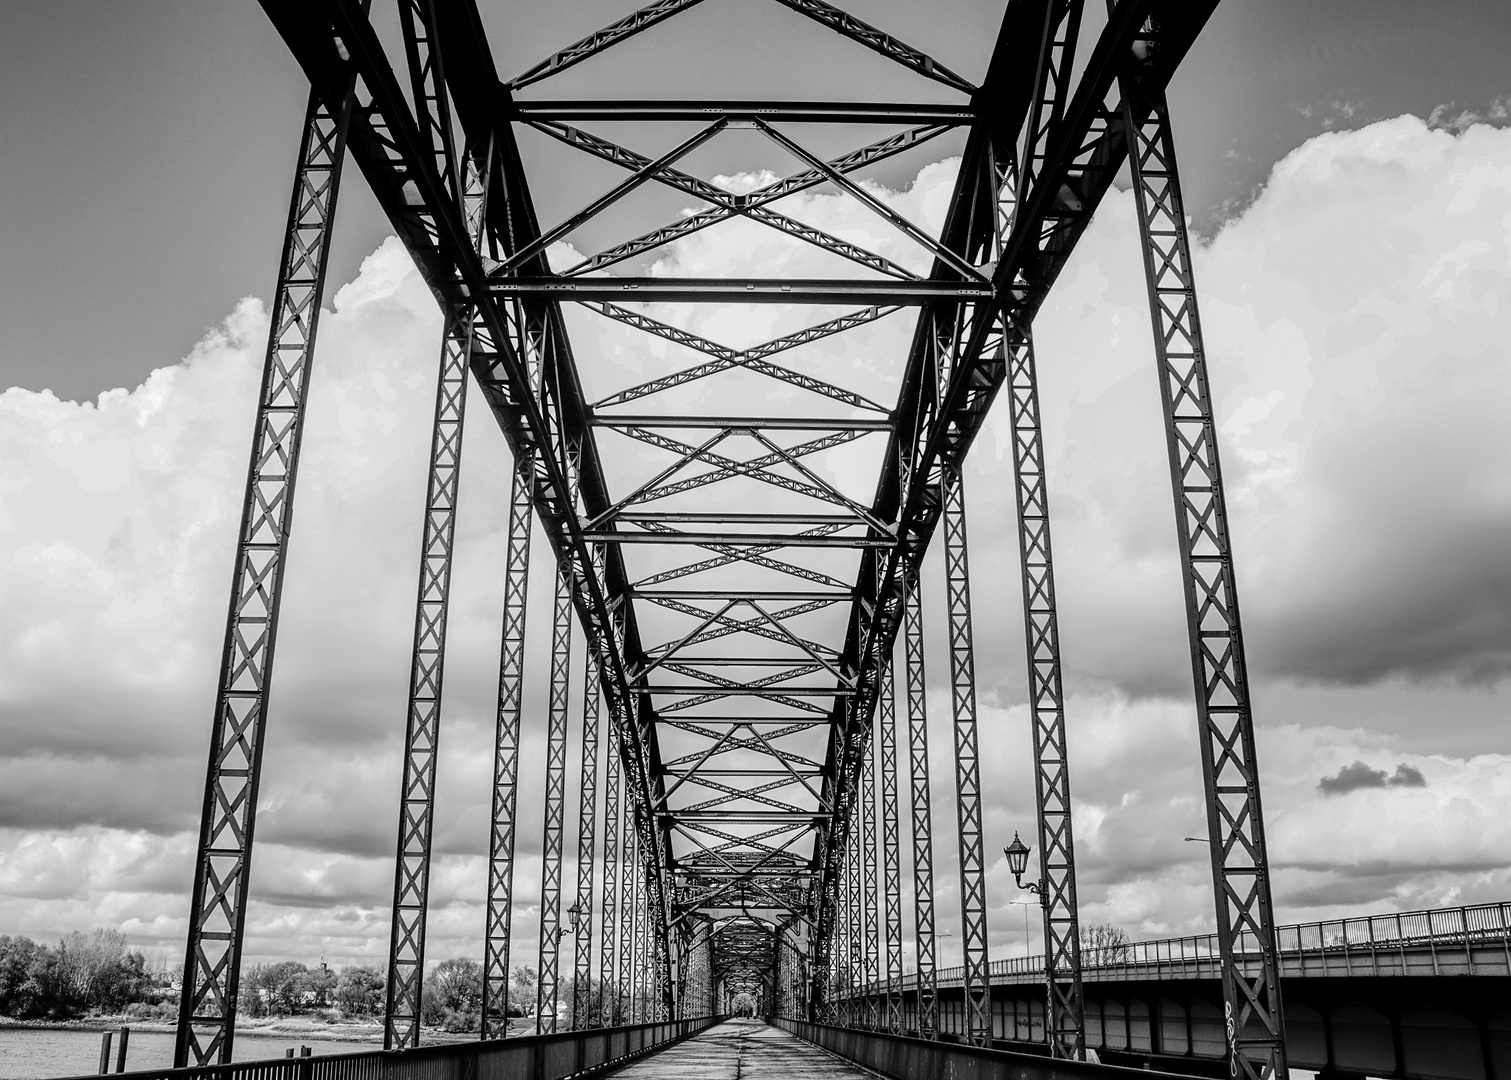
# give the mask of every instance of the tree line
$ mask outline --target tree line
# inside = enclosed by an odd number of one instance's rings
[[[167,971],[151,969],[143,952],[130,950],[121,931],[98,929],[90,932],[72,931],[52,947],[22,936],[0,936],[0,1014],[19,1019],[63,1019],[94,1011],[121,1013],[138,1004],[153,1012],[165,998],[176,997]]]
[[[22,936],[0,936],[0,1015],[25,1020],[63,1020],[92,1013],[171,1021],[177,1017],[183,968],[151,964],[143,952],[131,949],[120,930],[100,929],[70,932],[53,947]],[[386,971],[375,966],[354,965],[335,971],[322,962],[313,967],[294,961],[249,965],[238,982],[238,1014],[248,1017],[319,1015],[326,1019],[374,1020],[383,1017],[386,989]],[[482,1017],[483,966],[471,957],[443,960],[429,969],[422,988],[421,1024],[458,1032],[479,1031]],[[570,977],[558,989],[562,1010],[577,1009],[607,1026],[627,1022],[628,998],[590,979],[579,992]],[[533,1016],[538,978],[535,969],[519,964],[510,975],[508,1016]]]

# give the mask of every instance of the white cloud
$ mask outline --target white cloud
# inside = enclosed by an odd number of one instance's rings
[[[1493,736],[1456,757],[1403,747],[1346,710],[1325,728],[1264,713],[1265,688],[1292,681],[1343,688],[1403,678],[1502,687],[1511,652],[1510,449],[1511,369],[1499,325],[1511,281],[1511,133],[1478,126],[1455,136],[1408,118],[1315,139],[1280,163],[1263,195],[1197,255],[1258,702],[1266,799],[1282,916],[1498,896],[1507,885],[1505,768]],[[267,320],[261,305],[247,300],[183,362],[85,405],[19,389],[0,397],[0,929],[43,936],[106,922],[144,942],[178,948],[244,464]],[[322,318],[270,725],[248,955],[377,959],[383,953],[415,570],[439,322],[432,299],[393,240],[372,255]],[[1111,195],[1037,324],[1072,734],[1083,896],[1088,917],[1156,933],[1196,930],[1206,921],[1204,852],[1180,839],[1203,829],[1167,474],[1130,198]],[[465,451],[443,747],[432,955],[477,951],[480,932],[507,471],[502,440],[477,408]],[[997,413],[972,457],[969,484],[988,839],[995,850],[1032,816],[1005,413]],[[656,273],[830,273],[833,256],[732,223],[691,236],[654,267]],[[909,322],[901,314],[779,358],[887,403],[894,397]],[[590,398],[686,365],[691,353],[576,310],[568,314]],[[917,246],[836,197],[808,192],[778,208],[916,268],[926,261]],[[732,346],[749,345],[798,327],[812,312],[772,305],[704,312],[668,305],[656,315]],[[1351,763],[1419,768],[1428,785],[1323,796],[1317,782]],[[937,228],[956,163],[929,165],[906,193],[879,193],[914,221]],[[753,375],[641,401],[646,412],[727,404],[777,385]],[[824,477],[868,500],[877,437],[811,459]],[[521,906],[535,902],[540,778],[526,775],[521,796]],[[619,485],[667,462],[659,452],[606,436],[606,461]],[[1014,941],[1016,892],[1000,863],[991,872],[994,942]],[[950,803],[939,802],[941,917],[950,916]],[[950,782],[946,698],[935,694],[935,780]],[[534,628],[545,631],[550,575],[536,559]],[[779,407],[822,413],[827,405],[793,389]],[[527,717],[543,716],[544,681],[532,675]],[[534,920],[522,909],[516,934],[529,950]],[[930,656],[935,688],[948,670],[942,654]],[[529,734],[525,761],[539,761],[540,731]]]

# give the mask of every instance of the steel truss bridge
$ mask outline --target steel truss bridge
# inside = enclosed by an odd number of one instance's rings
[[[497,70],[476,0],[398,0],[397,24],[363,0],[261,0],[310,83],[257,413],[213,724],[177,1045],[178,1064],[227,1062],[231,1054],[259,779],[302,432],[337,197],[348,158],[377,199],[444,313],[409,687],[386,1010],[389,1047],[417,1046],[453,541],[464,421],[498,424],[512,457],[485,929],[483,1038],[502,1036],[508,1004],[526,641],[550,642],[537,1026],[551,1034],[564,994],[571,1027],[705,1017],[748,994],[768,1015],[897,1031],[902,1023],[904,896],[912,893],[911,1033],[938,1036],[932,798],[956,806],[965,1041],[991,1039],[983,831],[963,462],[993,405],[1009,416],[1032,725],[1049,1049],[1062,1059],[1084,1057],[1086,1038],[1056,599],[1032,328],[1035,316],[1120,169],[1130,169],[1137,208],[1181,562],[1210,840],[1218,966],[1232,1075],[1270,1078],[1287,1072],[1260,790],[1218,448],[1166,90],[1217,0],[1115,0],[1104,13],[1075,0],[1008,0],[985,70],[963,74],[826,0],[767,0],[829,48],[869,50],[916,75],[919,100],[879,101],[855,83],[837,100],[734,100],[552,99],[550,78],[699,6],[700,0],[657,0],[512,77]],[[819,249],[829,277],[763,277],[671,277],[645,268],[671,244],[726,223],[767,228],[775,251]],[[904,217],[864,181],[875,166],[943,135],[964,146],[952,200],[937,232]],[[929,776],[926,725],[921,566],[931,541],[943,545],[954,777]],[[559,223],[539,219],[519,135],[528,131],[614,169],[618,182]],[[588,318],[632,329],[678,359],[663,375],[589,394],[569,328]],[[553,246],[641,187],[667,187],[702,208],[565,265]],[[917,251],[910,265],[791,216],[788,197],[812,190],[850,199]],[[692,170],[697,151],[738,130],[799,168],[752,191],[730,191]],[[896,354],[869,357],[889,401],[812,359],[884,319],[912,327]],[[753,346],[704,337],[709,305],[775,305],[794,328]],[[525,626],[532,524],[556,570],[550,634]],[[842,484],[824,453],[857,442],[869,449],[869,492]],[[853,140],[838,156],[813,150],[818,131]],[[576,835],[568,835],[568,772],[579,775]],[[859,1012],[841,1007],[858,985],[880,986]],[[583,715],[568,716],[572,678],[582,679]],[[585,670],[571,671],[573,634],[586,642]],[[509,5],[504,20],[534,17],[532,5]]]

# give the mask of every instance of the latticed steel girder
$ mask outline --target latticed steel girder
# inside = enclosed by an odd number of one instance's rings
[[[557,626],[573,612],[587,639],[590,696],[602,692],[613,767],[605,779],[605,886],[618,894],[601,914],[601,973],[624,989],[631,1016],[673,1015],[673,986],[703,985],[820,1007],[833,962],[842,878],[861,891],[846,948],[867,984],[896,982],[902,958],[897,748],[907,747],[915,879],[932,889],[920,639],[908,635],[906,743],[890,725],[873,751],[873,723],[905,618],[916,618],[919,562],[943,516],[951,519],[951,636],[966,933],[977,1039],[986,1037],[984,868],[960,466],[999,388],[1011,379],[1021,415],[1032,384],[1031,321],[1128,153],[1130,127],[1144,123],[1216,0],[1120,0],[1072,85],[1079,0],[1009,0],[988,69],[976,81],[824,0],[772,0],[794,14],[955,94],[954,102],[546,100],[533,87],[697,6],[700,0],[660,0],[565,48],[507,83],[496,71],[475,0],[400,3],[410,87],[407,95],[360,0],[262,0],[328,113],[347,116],[347,148],[446,312],[466,315],[467,344],[446,354],[469,367],[517,462],[511,552],[526,549],[533,510],[561,581]],[[767,229],[779,249],[812,252],[845,269],[834,277],[680,277],[609,271],[723,223]],[[1046,519],[1024,532],[1039,767],[1040,801],[1069,814],[1056,654]],[[501,1005],[508,941],[518,742],[522,625],[505,624],[486,989]],[[861,171],[950,133],[964,131],[963,162],[942,230],[925,229],[876,196]],[[527,129],[620,171],[603,193],[547,228],[539,223],[517,131]],[[583,318],[682,362],[667,372],[622,385],[588,396],[567,329]],[[914,319],[910,348],[870,363],[895,375],[895,400],[811,364],[813,350],[886,319]],[[552,248],[651,185],[704,205],[574,262]],[[559,917],[565,808],[566,645],[557,629],[546,822],[548,935]],[[754,133],[800,170],[746,192],[699,177],[691,164],[733,130]],[[814,306],[812,319],[755,345],[722,345],[686,306],[711,304]],[[900,242],[885,255],[803,221],[779,200],[821,187],[853,202]],[[434,753],[445,595],[418,625],[411,756]],[[1073,874],[1067,820],[1046,830],[1069,918],[1050,915],[1074,966]],[[885,125],[883,135],[828,160],[807,147],[808,124]],[[616,122],[687,124],[651,153],[620,144],[587,126]],[[877,466],[871,494],[841,482],[824,455],[852,444]],[[1055,1033],[1063,1052],[1080,1048],[1078,986],[1057,987]],[[439,518],[424,553],[430,582],[449,574],[449,523]],[[932,898],[917,897],[919,963],[933,968]],[[1014,458],[1020,478],[1042,472],[1035,429]],[[592,893],[590,832],[579,853],[578,904]],[[862,856],[851,839],[860,813],[880,815]],[[423,770],[406,783],[427,815],[432,779]],[[413,971],[423,956],[423,912],[406,942]],[[1241,921],[1263,930],[1264,905],[1244,901]],[[542,941],[542,974],[557,975],[556,941]],[[425,838],[415,866],[428,857],[428,825],[412,816],[409,835]],[[866,1023],[900,1022],[890,994],[885,1018],[872,1002]],[[1039,514],[1041,486],[1020,499],[1020,512]],[[582,789],[579,818],[597,814],[592,788]],[[592,955],[578,947],[573,974],[585,978]],[[508,609],[523,619],[522,577]],[[1137,84],[1138,102],[1123,103],[1119,86]]]

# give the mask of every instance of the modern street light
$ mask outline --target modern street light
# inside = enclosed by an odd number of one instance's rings
[[[1045,881],[1041,878],[1036,881],[1025,884],[1022,878],[1027,869],[1027,861],[1031,849],[1023,843],[1017,831],[1015,831],[1013,842],[1003,850],[1018,887],[1038,895],[1040,906],[1047,906],[1047,891]]]

